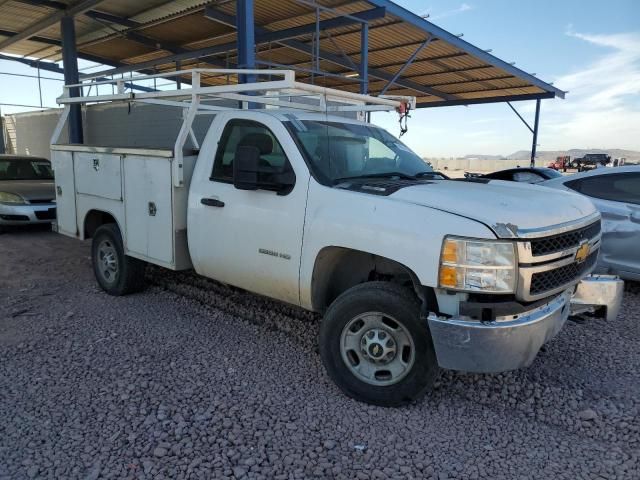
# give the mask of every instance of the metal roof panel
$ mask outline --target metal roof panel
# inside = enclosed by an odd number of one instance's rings
[[[529,98],[533,96],[563,96],[563,92],[533,76],[495,57],[388,0],[315,0],[322,7],[333,7],[341,16],[378,8],[386,9],[386,16],[369,22],[369,67],[376,75],[370,74],[369,87],[373,94],[385,88],[389,79],[402,69],[401,85],[392,85],[387,93],[417,95],[419,104],[457,104],[468,99],[499,101],[516,97]],[[99,21],[95,16],[80,15],[75,18],[79,52],[113,62],[129,64],[152,63],[158,70],[175,68],[173,54],[235,42],[235,26],[204,17],[204,7],[208,4],[230,18],[235,14],[235,1],[221,0],[212,4],[210,0],[139,0],[135,2],[124,0],[103,0],[94,10],[102,14]],[[318,64],[326,72],[336,74],[352,73],[360,59],[361,25],[349,24],[324,32],[320,40],[321,58]],[[313,4],[296,0],[255,0],[254,15],[258,26],[271,32],[315,23],[316,13]],[[307,69],[315,67],[309,54],[313,40],[313,33],[306,33],[293,39],[257,45],[257,60]],[[19,32],[51,15],[52,8],[16,0],[8,0],[1,5],[0,30]],[[60,48],[32,39],[19,41],[6,48],[5,52],[39,58],[58,59]],[[211,60],[224,64],[237,62],[235,45],[211,56],[190,60],[183,55],[182,65],[196,65]],[[342,78],[313,76],[313,82],[357,91],[360,83]],[[36,34],[50,40],[60,40],[60,27],[56,23]],[[319,20],[334,18],[337,13],[320,10]],[[424,91],[443,94],[452,101],[447,102]],[[304,81],[312,81],[311,75],[300,71],[299,77]],[[433,38],[427,47],[414,54],[427,38]],[[404,69],[404,62],[415,54],[415,60]],[[135,36],[147,37],[142,43]],[[197,51],[191,57],[201,57]]]

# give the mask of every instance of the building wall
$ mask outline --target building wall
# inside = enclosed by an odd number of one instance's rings
[[[12,153],[21,154],[32,155],[46,158],[50,158],[50,138],[58,121],[61,109],[51,109],[42,111],[7,115],[5,120],[7,130],[10,131],[8,146]],[[66,127],[63,132],[63,138],[68,136]]]
[[[430,163],[435,170],[445,171],[448,170],[457,170],[473,172],[489,172],[511,168],[520,167],[528,167],[530,163],[529,160],[490,159],[468,158],[427,158],[426,160]],[[544,161],[538,159],[535,166],[546,166]]]

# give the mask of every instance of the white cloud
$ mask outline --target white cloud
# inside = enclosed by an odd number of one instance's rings
[[[431,16],[427,20],[438,20],[449,17],[457,15],[468,11],[473,9],[473,6],[463,2],[460,6],[454,9],[445,11]]]
[[[580,147],[592,147],[640,149],[640,33],[596,34],[592,35],[574,32],[569,25],[566,35],[606,50],[601,56],[581,70],[572,72],[557,79],[555,85],[559,88],[569,91],[565,100],[543,102],[541,125],[541,135],[542,149]]]

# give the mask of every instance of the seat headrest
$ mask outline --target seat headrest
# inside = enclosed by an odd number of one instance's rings
[[[244,136],[240,141],[236,147],[247,146],[253,146],[259,149],[260,155],[267,155],[272,153],[273,149],[273,142],[272,137],[265,133],[250,133]]]

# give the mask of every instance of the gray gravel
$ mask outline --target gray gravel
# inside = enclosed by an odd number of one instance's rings
[[[619,319],[613,323],[592,319],[570,323],[529,369],[498,375],[443,374],[435,390],[415,405],[395,410],[363,405],[342,395],[324,373],[317,350],[318,317],[298,309],[286,306],[188,274],[176,274],[153,269],[148,274],[153,285],[144,293],[123,298],[112,298],[97,288],[89,265],[89,245],[44,231],[13,232],[0,236],[0,478],[247,478],[256,479],[323,478],[366,479],[403,478],[517,479],[640,478],[640,286],[629,285]]]

